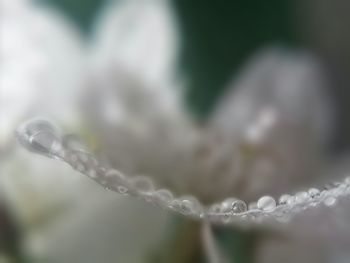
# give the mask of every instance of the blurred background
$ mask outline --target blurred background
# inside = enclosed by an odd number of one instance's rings
[[[111,166],[131,174],[149,174],[161,185],[179,194],[193,194],[205,203],[217,202],[234,195],[249,202],[267,194],[277,197],[284,193],[291,193],[339,179],[349,174],[350,114],[350,1],[302,0],[230,1],[144,0],[0,0],[0,263],[35,262],[101,262],[213,262],[205,245],[201,223],[180,217],[143,202],[107,191],[62,163],[29,153],[15,141],[14,132],[20,123],[33,117],[42,116],[54,121],[70,133],[78,134],[99,157]],[[289,224],[274,228],[262,226],[244,228],[237,226],[213,227],[214,238],[223,256],[222,262],[332,262],[341,263],[350,261],[350,211],[349,200],[340,200],[334,208],[322,208]]]

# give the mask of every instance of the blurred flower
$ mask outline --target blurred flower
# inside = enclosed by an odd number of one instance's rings
[[[86,45],[77,31],[59,14],[50,9],[35,5],[30,1],[22,0],[18,1],[2,0],[0,7],[2,28],[1,32],[0,109],[0,163],[0,187],[3,194],[4,204],[12,210],[18,220],[22,235],[19,240],[29,255],[39,260],[47,258],[53,260],[66,257],[68,261],[80,254],[86,255],[84,262],[96,262],[97,258],[103,259],[100,253],[105,253],[106,260],[113,257],[119,258],[123,262],[138,262],[144,255],[144,247],[148,247],[153,243],[146,239],[138,241],[132,238],[135,228],[126,218],[135,218],[135,226],[140,216],[133,213],[149,214],[149,222],[154,222],[154,227],[148,226],[149,231],[156,240],[156,230],[161,233],[160,225],[165,223],[167,217],[158,210],[150,213],[148,208],[134,202],[120,198],[95,187],[88,181],[72,175],[70,169],[54,162],[48,162],[39,157],[30,155],[13,145],[12,140],[15,127],[24,119],[32,116],[39,115],[58,120],[63,124],[74,129],[82,129],[81,118],[78,109],[83,86],[86,82]],[[63,245],[69,240],[72,247],[77,247],[80,243],[82,250],[85,239],[81,232],[91,235],[86,226],[91,227],[96,245],[106,241],[106,235],[99,231],[100,218],[96,207],[112,211],[105,217],[110,219],[105,230],[109,233],[111,227],[122,225],[123,233],[116,233],[110,236],[110,247],[96,246],[96,250],[89,248],[90,254],[77,249],[70,252],[68,247]],[[133,254],[126,253],[123,244],[131,246],[131,242],[135,245]],[[114,249],[117,243],[120,250]],[[118,209],[123,209],[122,215]]]
[[[25,117],[40,114],[67,121],[76,121],[76,111],[71,110],[78,103],[74,100],[81,85],[81,76],[83,72],[83,44],[78,33],[58,14],[52,10],[45,10],[34,5],[30,1],[24,0],[15,1],[7,0],[1,0],[1,48],[0,52],[1,62],[0,78],[1,82],[0,111],[1,122],[0,137],[0,150],[12,137],[14,127]],[[66,62],[69,57],[69,63]]]
[[[76,113],[72,110],[74,104],[68,97],[74,94],[79,89],[82,71],[82,43],[77,33],[55,12],[38,8],[26,0],[13,1],[1,0],[1,17],[2,31],[0,55],[1,59],[0,79],[1,83],[0,109],[1,127],[0,141],[1,163],[1,180],[5,186],[4,191],[9,191],[10,196],[15,195],[27,220],[30,214],[35,214],[36,209],[28,205],[28,198],[25,187],[21,186],[25,181],[34,188],[28,191],[40,192],[39,188],[49,186],[44,181],[54,185],[53,178],[48,179],[45,174],[37,172],[38,167],[49,166],[46,162],[35,161],[19,150],[11,147],[15,151],[11,153],[9,149],[13,141],[13,132],[18,123],[29,116],[40,113],[69,123]],[[47,199],[59,197],[58,195],[49,196],[45,198],[40,197],[33,205],[41,206],[39,202],[51,202]],[[70,56],[70,65],[66,65],[65,56]],[[25,171],[24,178],[20,175]],[[55,180],[60,180],[58,175]],[[48,168],[49,172],[53,168]],[[17,164],[21,163],[22,167]]]
[[[24,119],[37,114],[60,120],[67,125],[75,125],[78,120],[76,108],[78,98],[77,94],[81,87],[84,61],[84,46],[79,34],[58,14],[52,10],[36,7],[31,1],[21,0],[16,1],[2,0],[0,4],[1,35],[0,64],[0,174],[1,204],[3,209],[15,214],[18,227],[28,233],[39,231],[62,210],[71,204],[78,192],[74,186],[81,185],[80,179],[71,176],[71,172],[63,167],[54,163],[31,156],[14,146],[13,134],[16,126]],[[23,241],[19,236],[18,241]],[[17,234],[23,234],[21,230]]]

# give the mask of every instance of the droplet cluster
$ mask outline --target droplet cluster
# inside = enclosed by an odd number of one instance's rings
[[[307,209],[323,204],[326,206],[334,206],[340,197],[350,195],[350,176],[346,177],[344,181],[335,183],[322,190],[315,188],[300,192],[293,195],[288,194],[284,194],[278,199],[268,196],[264,196],[255,202],[248,204],[241,200],[236,198],[227,198],[221,202],[206,206],[202,205],[194,196],[184,196],[176,197],[169,189],[157,189],[151,180],[145,176],[126,176],[117,170],[111,169],[107,169],[100,164],[93,154],[87,152],[80,147],[76,147],[74,143],[69,143],[65,141],[65,136],[61,137],[54,126],[49,121],[36,119],[22,125],[17,131],[17,137],[21,144],[30,151],[52,158],[59,159],[67,163],[74,169],[84,174],[104,187],[108,189],[124,195],[132,195],[161,207],[193,218],[209,220],[216,223],[249,222],[255,222],[259,223],[267,219],[273,219],[282,222],[287,222],[296,214]]]

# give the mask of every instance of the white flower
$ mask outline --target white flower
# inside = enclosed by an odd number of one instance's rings
[[[101,158],[97,161],[89,154],[72,147],[54,131],[39,130],[43,138],[32,132],[39,126],[37,121],[20,128],[19,138],[31,150],[63,160],[106,187],[119,192],[127,192],[187,215],[209,219],[211,208],[218,208],[224,222],[228,219],[235,223],[236,217],[257,213],[258,219],[278,211],[282,206],[282,212],[290,208],[277,199],[280,194],[297,192],[302,187],[319,186],[332,166],[325,150],[331,133],[332,105],[325,93],[324,73],[317,60],[306,52],[288,51],[276,48],[263,49],[248,62],[232,83],[228,92],[205,124],[194,122],[181,104],[181,82],[174,73],[178,47],[176,28],[170,14],[168,4],[163,1],[125,1],[108,8],[108,12],[101,16],[93,43],[89,50],[89,71],[84,80],[90,88],[83,92],[83,114],[96,139],[96,150]],[[78,209],[66,215],[63,225],[57,229],[50,246],[58,249],[51,252],[61,257],[73,258],[80,250],[66,254],[71,244],[86,244],[85,231],[94,237],[94,243],[101,238],[88,227],[106,224],[107,232],[114,223],[102,221],[99,216],[103,212],[103,218],[122,220],[129,211],[118,202],[110,195],[106,196],[99,191],[99,199],[88,208]],[[346,192],[347,185],[343,184],[327,191],[325,197],[315,197],[317,201],[332,204]],[[161,212],[147,212],[135,205],[143,213],[127,214],[139,221],[145,214],[156,221],[155,228],[164,223]],[[95,251],[113,254],[113,248],[95,248],[85,254],[84,262],[95,262],[103,257]],[[302,193],[288,199],[292,203],[291,208],[299,211],[305,207],[297,205],[317,194],[313,193]],[[152,184],[139,174],[150,176],[158,186],[169,190],[154,191]],[[275,199],[265,196],[257,205],[251,204],[248,208],[246,203],[265,195],[272,195]],[[122,245],[125,234],[118,237],[109,237],[111,245],[115,241]],[[298,224],[295,241],[302,237],[302,224]],[[62,147],[52,148],[53,142],[63,142]],[[126,178],[117,171],[104,169],[118,169],[131,178]],[[202,207],[197,199],[205,205],[214,203],[214,207]],[[161,232],[161,227],[157,231],[152,228],[150,235]],[[140,260],[142,253],[129,261]],[[58,83],[55,78],[49,77],[54,83]],[[62,107],[52,106],[60,111]],[[102,168],[101,163],[108,163]],[[284,230],[291,230],[283,225]]]
[[[76,121],[72,107],[78,103],[74,100],[81,84],[82,67],[84,63],[82,54],[83,44],[78,33],[57,14],[51,10],[44,10],[33,5],[30,1],[24,0],[13,1],[9,0],[1,0],[1,44],[0,55],[1,59],[0,78],[1,83],[0,90],[0,126],[0,150],[9,141],[14,129],[22,119],[40,114],[67,121]],[[66,62],[69,57],[69,63]]]
[[[77,107],[77,94],[81,88],[84,60],[84,46],[80,36],[60,15],[52,10],[39,7],[26,0],[0,0],[0,21],[1,25],[0,36],[0,161],[0,188],[1,196],[14,214],[26,234],[36,231],[41,231],[55,216],[68,207],[72,207],[72,200],[76,200],[80,193],[76,188],[83,185],[80,189],[86,188],[82,180],[75,177],[66,167],[29,155],[21,150],[14,142],[14,132],[19,123],[25,119],[39,114],[59,120],[67,125],[78,122],[78,113],[73,109]]]

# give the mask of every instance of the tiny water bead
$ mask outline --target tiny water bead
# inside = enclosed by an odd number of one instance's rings
[[[258,209],[265,211],[273,211],[276,207],[276,202],[274,198],[270,196],[263,196],[258,200],[257,205]]]
[[[329,196],[324,199],[324,204],[327,206],[332,206],[336,203],[337,199],[333,196]]]
[[[290,199],[292,198],[291,195],[285,194],[286,195],[282,195],[279,199],[279,204],[283,205],[288,204]]]
[[[125,176],[118,171],[113,169],[112,170],[108,170],[105,174],[105,177],[110,181],[112,181],[112,183],[121,184],[125,184],[126,180]]]
[[[166,204],[171,202],[173,199],[174,198],[172,193],[169,190],[165,189],[160,189],[155,192],[155,196],[159,198],[159,201]]]
[[[312,198],[316,197],[320,195],[320,191],[316,188],[311,188],[311,190],[310,188],[308,192],[310,196]]]
[[[128,190],[125,186],[119,186],[118,185],[117,190],[120,194],[127,194]]]
[[[58,157],[62,155],[62,144],[57,132],[56,128],[49,122],[45,120],[41,119],[35,119],[25,123],[18,128],[16,132],[17,137],[20,143],[28,150],[32,152],[47,156],[51,158]]]
[[[115,191],[119,193],[124,194],[130,191],[129,187],[129,183],[127,179],[123,174],[116,170],[109,170],[104,172],[99,169],[99,171],[98,175],[102,180],[106,182],[106,185],[109,190]]]
[[[173,210],[178,212],[184,215],[188,215],[192,214],[192,206],[190,201],[185,199],[184,200],[174,199],[171,203],[170,205]]]
[[[221,208],[221,212],[224,213],[231,213],[235,214],[242,213],[246,211],[247,211],[247,207],[246,203],[241,200],[234,198],[228,198],[222,202]]]

